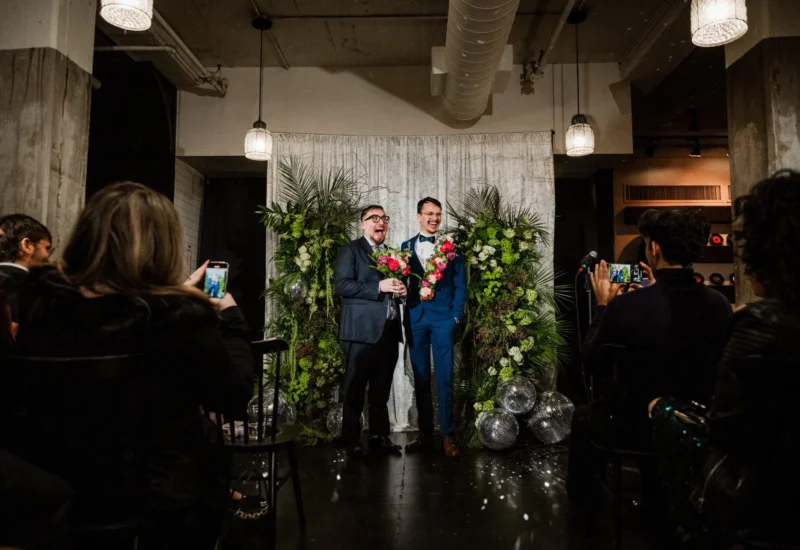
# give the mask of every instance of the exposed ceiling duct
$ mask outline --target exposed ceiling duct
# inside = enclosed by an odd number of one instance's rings
[[[457,120],[472,120],[482,115],[487,106],[497,68],[503,55],[520,0],[451,0],[449,6],[445,53],[445,60],[448,74],[443,102],[446,111]]]

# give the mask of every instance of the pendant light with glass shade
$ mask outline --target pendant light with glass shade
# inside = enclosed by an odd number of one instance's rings
[[[699,47],[711,47],[724,45],[734,41],[743,36],[748,31],[748,24],[746,0],[692,0],[690,13],[692,42]]]
[[[571,119],[571,125],[567,131],[565,138],[566,152],[568,156],[575,157],[587,156],[594,152],[595,140],[593,131],[586,117],[580,113],[580,86],[579,63],[578,25],[587,19],[586,11],[580,11],[571,13],[567,22],[575,26],[576,81],[577,87],[577,114]]]
[[[152,24],[153,12],[153,0],[101,0],[100,16],[110,24],[125,30],[134,31],[144,31],[150,28]]]
[[[272,137],[270,133],[266,128],[266,124],[261,120],[262,106],[263,78],[263,32],[271,28],[272,22],[268,17],[260,16],[252,20],[252,26],[260,31],[259,75],[258,119],[253,123],[253,128],[248,131],[245,138],[245,157],[252,160],[261,161],[270,161],[272,157]]]

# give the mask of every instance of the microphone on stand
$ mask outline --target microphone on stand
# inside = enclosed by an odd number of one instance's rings
[[[589,270],[593,264],[597,263],[598,259],[597,251],[590,251],[581,259],[580,264],[579,273]]]

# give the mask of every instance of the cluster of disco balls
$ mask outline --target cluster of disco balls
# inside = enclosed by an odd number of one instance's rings
[[[533,382],[523,376],[516,376],[499,384],[494,398],[498,408],[482,413],[477,426],[479,437],[484,446],[494,450],[508,449],[516,443],[520,430],[517,416],[539,440],[547,444],[557,443],[564,440],[570,433],[574,404],[560,392],[550,391],[542,392],[538,396]]]
[[[334,405],[330,410],[327,416],[326,423],[327,429],[334,439],[340,439],[342,435],[343,417],[343,404],[339,403]],[[360,424],[362,427],[366,424],[363,412],[360,417]]]

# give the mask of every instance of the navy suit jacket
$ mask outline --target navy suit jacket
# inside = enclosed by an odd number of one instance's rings
[[[420,278],[409,276],[406,282],[408,289],[408,295],[406,303],[407,313],[406,318],[412,323],[419,321],[423,315],[432,315],[443,320],[462,319],[467,298],[466,264],[462,254],[456,249],[456,258],[449,262],[443,273],[443,278],[437,282],[434,288],[435,295],[432,301],[422,301],[419,296]],[[410,262],[411,272],[422,277],[424,273],[424,269],[420,260],[416,253],[416,245],[419,235],[419,234],[402,243],[401,250],[405,251],[410,250],[412,254]]]
[[[391,294],[380,292],[379,285],[383,275],[374,267],[375,263],[371,258],[373,251],[371,246],[365,237],[360,237],[344,245],[339,252],[335,262],[334,271],[335,292],[342,299],[339,333],[339,340],[374,344],[381,338],[387,321],[387,309]],[[395,322],[398,341],[403,341],[399,322]]]

